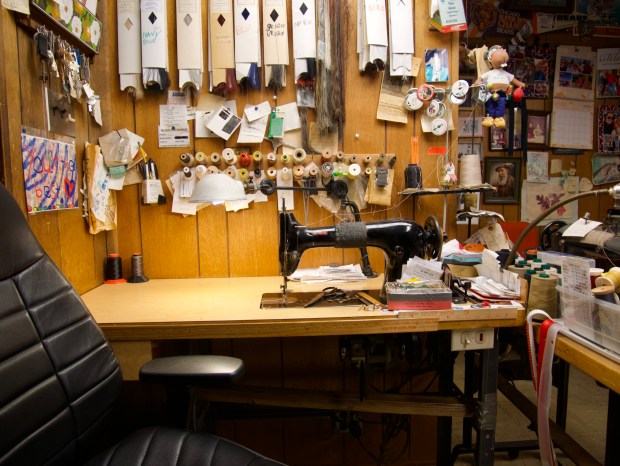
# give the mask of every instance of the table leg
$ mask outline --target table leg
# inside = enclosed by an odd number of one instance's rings
[[[451,331],[440,331],[437,335],[438,365],[438,383],[439,395],[443,395],[447,396],[453,394],[453,358],[451,352]],[[437,424],[437,465],[441,466],[446,465],[451,465],[451,449],[452,421],[452,417],[438,417]]]
[[[609,390],[608,408],[607,429],[606,440],[605,463],[606,466],[616,465],[620,464],[620,447],[618,444],[618,440],[620,437],[620,395],[612,390]]]
[[[498,329],[494,330],[494,344],[492,348],[480,351],[480,363],[479,365],[480,377],[478,397],[478,405],[476,413],[475,421],[478,433],[475,451],[475,458],[477,466],[482,466],[493,465],[494,459],[495,430],[496,426],[497,410],[498,355]]]

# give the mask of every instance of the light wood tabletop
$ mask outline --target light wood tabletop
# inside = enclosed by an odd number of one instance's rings
[[[279,336],[307,336],[419,332],[466,328],[488,328],[518,326],[524,324],[524,310],[520,307],[508,308],[402,312],[360,310],[359,304],[321,307],[260,308],[262,293],[279,293],[282,277],[264,277],[187,279],[155,279],[144,283],[104,284],[81,296],[109,340],[143,340],[166,339],[268,337]],[[340,288],[350,290],[379,290],[383,280],[381,276],[367,281],[336,284]],[[319,292],[326,284],[304,284],[289,281],[289,292]]]

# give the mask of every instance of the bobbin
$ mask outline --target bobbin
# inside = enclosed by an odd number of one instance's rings
[[[293,166],[293,175],[294,179],[298,180],[302,178],[304,175],[305,169],[303,165],[298,164]]]
[[[207,157],[205,153],[200,151],[195,154],[195,161],[197,164],[204,165],[207,163]]]
[[[248,179],[249,177],[249,171],[245,168],[240,168],[237,172],[238,175],[241,180],[244,181]]]
[[[361,168],[359,164],[354,163],[349,166],[349,167],[347,171],[347,175],[350,179],[354,179],[358,177],[361,172]]]
[[[268,168],[266,172],[266,175],[268,179],[276,179],[277,175],[277,171],[275,168],[271,167],[272,168]]]
[[[194,170],[196,178],[199,180],[203,178],[207,173],[207,167],[203,165],[197,165]]]
[[[297,148],[293,153],[293,155],[292,155],[294,163],[298,164],[302,164],[305,163],[307,155],[305,150],[302,148]]]
[[[287,154],[282,154],[281,156],[281,160],[282,164],[288,164],[290,161],[290,156]]]
[[[321,157],[324,163],[332,160],[333,154],[331,150],[327,148],[326,148],[322,150]]]
[[[222,152],[222,157],[227,164],[230,165],[234,165],[237,161],[237,156],[232,148],[225,148]]]
[[[234,179],[236,178],[236,172],[235,168],[231,166],[231,167],[226,168],[226,169],[224,172],[225,174]]]
[[[267,159],[268,164],[271,165],[275,163],[277,159],[277,157],[275,153],[273,152],[269,152],[266,157]]]
[[[194,156],[190,153],[188,152],[184,152],[186,153],[181,153],[179,156],[181,163],[184,167],[190,167],[194,165]]]
[[[254,151],[252,155],[252,158],[256,164],[262,161],[263,157],[263,156],[262,152],[257,150],[258,151]]]
[[[252,156],[248,153],[244,152],[240,154],[239,159],[239,163],[241,167],[247,167],[250,165],[252,161]]]
[[[222,159],[220,154],[216,152],[213,152],[210,156],[210,158],[211,162],[215,165],[217,165],[221,163]]]
[[[282,181],[289,181],[291,178],[291,172],[289,168],[287,167],[283,167],[281,170],[280,177]]]
[[[216,174],[220,172],[220,170],[216,167],[212,165],[212,166],[207,167],[207,174]]]

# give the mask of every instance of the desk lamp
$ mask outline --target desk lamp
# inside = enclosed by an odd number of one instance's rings
[[[560,207],[571,202],[582,198],[607,194],[611,195],[615,200],[615,208],[620,208],[620,184],[617,184],[611,188],[584,192],[571,196],[552,206],[533,220],[530,223],[519,236],[514,243],[512,248],[506,261],[505,266],[513,264],[516,254],[521,243],[530,231],[549,215]]]
[[[228,201],[243,200],[247,199],[242,181],[235,180],[225,174],[219,173],[215,174],[208,174],[201,178],[195,186],[189,202],[196,203],[200,203],[209,202],[214,203]]]

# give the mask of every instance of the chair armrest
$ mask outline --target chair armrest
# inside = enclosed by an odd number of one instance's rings
[[[182,384],[195,386],[225,384],[234,382],[241,378],[245,372],[245,367],[242,360],[234,357],[215,355],[185,355],[183,356],[174,356],[155,359],[144,364],[140,370],[140,380],[147,382]]]

